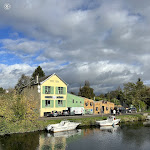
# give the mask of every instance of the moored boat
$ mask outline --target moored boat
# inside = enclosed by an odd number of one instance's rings
[[[150,115],[149,115],[145,118],[148,120],[150,120]]]
[[[67,121],[61,121],[60,123],[56,124],[51,124],[46,127],[47,131],[56,132],[67,131],[76,129],[76,128],[80,123],[73,122]]]
[[[97,124],[101,126],[112,126],[118,124],[120,121],[120,119],[116,119],[115,116],[109,116],[107,119],[107,120],[96,121],[96,125]]]

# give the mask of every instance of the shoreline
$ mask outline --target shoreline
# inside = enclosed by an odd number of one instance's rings
[[[25,133],[33,132],[46,130],[45,129],[45,127],[49,124],[54,124],[58,123],[62,120],[64,120],[64,118],[56,118],[58,119],[42,120],[37,120],[33,123],[34,122],[24,122],[24,124],[21,122],[17,124],[13,124],[13,123],[8,125],[9,127],[8,132],[7,129],[3,131],[3,130],[1,131],[0,136],[8,135],[12,134]],[[75,118],[66,118],[66,120],[77,122],[78,122],[82,123],[77,127],[80,128],[81,128],[89,126],[89,127],[97,125],[94,123],[99,120],[103,120],[107,118],[108,114],[106,117],[106,115],[104,116],[95,116]],[[129,122],[140,121],[145,121],[146,119],[146,115],[145,117],[142,113],[138,113],[136,114],[127,114],[117,115],[116,118],[121,119],[121,123]]]

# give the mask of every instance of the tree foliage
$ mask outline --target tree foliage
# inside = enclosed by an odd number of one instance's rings
[[[39,65],[35,70],[32,75],[33,79],[36,79],[37,74],[39,77],[40,79],[40,77],[44,77],[45,75],[45,74],[41,67]]]
[[[138,109],[140,108],[140,109],[144,110],[149,107],[150,107],[150,87],[145,86],[140,78],[139,77],[136,83],[130,82],[124,84],[122,90],[119,86],[116,90],[112,91],[109,92],[105,94],[101,94],[100,96],[96,97],[96,100],[106,99],[108,101],[114,102],[116,105],[121,104],[123,106],[130,107],[132,105]]]
[[[4,94],[5,92],[5,88],[4,90],[1,86],[0,89],[0,94]]]
[[[26,74],[22,74],[18,81],[18,82],[15,87],[15,89],[18,93],[22,93],[21,92],[23,88],[24,87],[30,84],[31,78],[30,77],[25,75]]]
[[[82,87],[80,86],[78,95],[84,97],[88,98],[93,99],[95,95],[94,93],[94,89],[90,87],[90,85],[89,81],[85,81],[85,85]]]
[[[14,127],[12,126],[14,123],[14,126],[21,126],[23,130],[25,128],[30,128],[30,124],[31,125],[33,126],[34,124],[36,125],[39,114],[38,102],[35,100],[34,99],[32,95],[30,97],[26,97],[21,95],[17,95],[15,91],[13,92],[1,95],[0,96],[0,130],[0,134],[3,133],[9,133],[13,130],[18,130],[16,129],[11,129]]]

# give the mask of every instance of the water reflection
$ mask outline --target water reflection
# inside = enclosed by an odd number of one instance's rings
[[[145,122],[143,122],[143,125],[146,127],[150,127],[150,120],[149,120]]]
[[[133,124],[123,124],[120,126],[116,126],[112,127],[112,126],[96,128],[87,128],[74,130],[70,131],[54,133],[39,132],[20,134],[15,134],[4,136],[0,136],[0,150],[66,150],[75,150],[79,149],[88,150],[92,150],[90,149],[96,150],[103,149],[103,150],[107,149],[116,150],[124,150],[128,149],[133,150],[149,150],[150,144],[150,128],[148,127],[143,126],[143,122],[139,123],[140,122]]]
[[[40,135],[39,140],[39,149],[42,150],[55,150],[59,149],[64,150],[66,149],[67,143],[71,143],[69,142],[74,141],[80,137],[83,133],[81,129],[76,129],[78,130],[67,131],[63,132],[51,133],[44,133]]]
[[[114,125],[116,126],[106,126],[100,127],[101,132],[102,131],[111,132],[111,133],[115,132],[119,129],[119,125]]]

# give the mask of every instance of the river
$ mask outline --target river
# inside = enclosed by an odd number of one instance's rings
[[[150,125],[148,125],[144,126],[142,122],[138,122],[136,123],[132,123],[122,124],[119,126],[112,127],[108,127],[98,128],[100,127],[92,128],[87,128],[79,129],[67,132],[63,132],[52,134],[44,132],[46,131],[29,133],[18,134],[14,134],[10,135],[0,136],[0,150],[149,150],[150,148]]]

